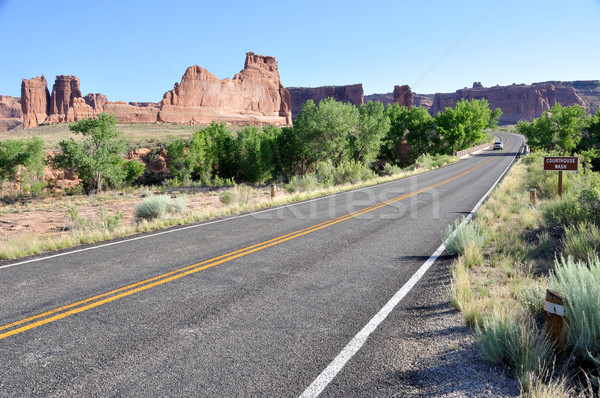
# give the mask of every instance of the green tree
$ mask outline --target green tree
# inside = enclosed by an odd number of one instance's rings
[[[411,149],[412,155],[415,158],[423,154],[434,154],[439,152],[440,140],[435,131],[434,119],[424,107],[412,107],[408,113],[405,123],[406,129],[406,139]]]
[[[81,180],[83,188],[86,193],[98,193],[107,185],[117,187],[121,185],[126,176],[123,156],[126,151],[126,143],[122,136],[122,133],[116,130],[116,120],[114,116],[102,113],[95,118],[80,120],[69,125],[69,129],[74,133],[82,135],[83,139],[81,143],[72,139],[58,143],[63,152],[52,159],[52,166],[57,169],[68,169],[76,173]]]
[[[590,126],[591,119],[586,113],[585,109],[576,104],[572,106],[563,107],[560,103],[556,103],[549,111],[545,111],[541,117],[534,119],[531,123],[524,121],[518,121],[516,129],[528,139],[528,145],[533,149],[540,149],[549,151],[556,150],[565,155],[573,152],[584,135],[584,130]]]
[[[589,119],[589,124],[583,131],[582,137],[577,146],[576,151],[578,153],[587,153],[590,159],[594,171],[600,171],[600,112],[597,112],[593,117]]]
[[[187,144],[183,139],[177,138],[168,144],[167,148],[169,159],[169,163],[168,167],[173,177],[183,184],[188,184],[191,179],[191,174],[194,167],[194,160],[192,157]]]
[[[298,128],[290,127],[284,127],[278,135],[276,140],[277,152],[279,159],[278,169],[276,171],[285,177],[290,178],[295,175],[303,175],[307,172],[308,160],[307,149],[298,132]]]
[[[370,101],[366,104],[359,106],[359,121],[356,135],[350,135],[353,157],[356,162],[361,162],[367,165],[373,163],[379,154],[380,147],[383,139],[390,129],[390,120],[385,111],[385,109],[381,102],[374,102]]]
[[[240,177],[252,183],[260,183],[272,177],[272,173],[274,169],[274,161],[275,140],[274,131],[269,129],[261,131],[258,127],[250,126],[239,131],[235,141],[235,155]]]
[[[234,147],[234,139],[232,134],[226,127],[225,123],[219,124],[213,121],[210,126],[203,130],[203,134],[206,134],[205,142],[207,146],[205,154],[206,156],[205,164],[209,167],[213,167],[213,175],[218,175],[223,178],[230,178],[235,176],[236,168],[233,157]]]
[[[5,181],[16,183],[21,183],[21,190],[26,179],[31,189],[37,181],[41,180],[44,166],[45,166],[43,153],[44,143],[42,139],[37,136],[27,140],[17,140],[9,139],[0,143],[0,186]]]
[[[333,98],[322,99],[317,107],[312,100],[308,100],[304,105],[294,124],[294,128],[298,132],[300,139],[305,147],[308,163],[313,164],[319,161],[332,160],[333,164],[337,165],[343,160],[348,160],[351,156],[349,135],[356,135],[359,122],[359,113],[356,107],[349,103],[336,102]]]
[[[384,140],[382,151],[383,158],[387,161],[404,167],[421,154],[430,153],[436,154],[439,151],[440,141],[435,131],[434,120],[427,110],[423,107],[414,107],[410,109],[404,106],[400,106],[396,103],[388,105],[386,110],[391,122],[390,129]],[[407,149],[410,148],[410,155],[407,157]]]
[[[460,150],[468,148],[483,138],[485,128],[495,127],[498,118],[503,114],[499,108],[491,110],[486,99],[474,99],[470,101],[463,99],[457,102],[455,108],[451,108],[447,107],[444,112],[438,113],[435,117],[435,124],[437,133],[444,144],[444,148],[440,148],[441,152],[447,154],[452,154]]]

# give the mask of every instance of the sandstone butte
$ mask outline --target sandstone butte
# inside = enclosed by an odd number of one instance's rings
[[[322,100],[330,97],[335,99],[336,101],[349,102],[357,107],[364,103],[364,96],[362,84],[355,84],[351,85],[338,86],[304,87],[290,87],[286,89],[290,92],[291,102],[291,110],[294,119],[300,113],[302,106],[307,100],[312,99],[316,105]]]
[[[399,104],[401,106],[405,106],[409,109],[411,109],[413,105],[413,94],[411,88],[407,85],[400,86],[394,86],[394,102]]]
[[[291,125],[292,117],[289,92],[283,86],[280,81],[277,62],[274,57],[257,55],[249,51],[246,55],[244,69],[231,79],[220,80],[206,70],[196,65],[188,68],[182,78],[181,83],[176,83],[174,89],[165,93],[160,105],[158,116],[158,122],[173,123],[206,124],[213,120],[230,124],[252,124]]]
[[[145,102],[141,103],[110,102],[103,94],[88,94],[82,98],[79,79],[74,76],[57,76],[50,96],[44,76],[31,79],[23,79],[21,89],[21,104],[23,123],[23,128],[27,129],[43,124],[52,124],[75,121],[90,117],[102,112],[114,115],[120,123],[154,123],[158,122],[195,125],[208,124],[214,121],[237,125],[266,125],[287,126],[292,124],[292,117],[289,92],[281,85],[277,62],[274,57],[259,55],[249,52],[246,56],[244,69],[235,75],[233,79],[219,79],[206,70],[198,66],[193,66],[187,69],[180,83],[175,83],[174,89],[165,93],[160,103]]]

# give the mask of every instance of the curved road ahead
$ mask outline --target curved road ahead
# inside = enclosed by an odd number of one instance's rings
[[[419,176],[296,204],[50,257],[0,266],[0,396],[294,396],[322,392],[322,396],[354,396],[360,379],[361,395],[378,395],[368,389],[369,378],[375,378],[380,328],[375,328],[364,344],[353,344],[356,357],[351,355],[335,370],[317,378],[440,246],[442,233],[455,219],[468,214],[510,165],[523,142],[519,136],[497,132],[505,142],[505,151],[486,151],[455,164]],[[402,316],[404,303],[419,292],[421,280],[391,312]],[[379,319],[382,327],[391,319]]]

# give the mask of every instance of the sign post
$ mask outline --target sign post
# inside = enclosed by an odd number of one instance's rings
[[[559,197],[562,197],[562,171],[577,171],[578,169],[579,161],[578,163],[579,158],[574,156],[566,156],[562,157],[550,156],[546,156],[544,159],[544,171],[558,171],[558,193]]]

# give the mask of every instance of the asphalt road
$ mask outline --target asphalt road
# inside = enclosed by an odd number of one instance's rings
[[[444,229],[456,219],[469,213],[513,160],[523,141],[516,135],[497,133],[507,145],[504,151],[487,151],[455,164],[419,176],[297,204],[108,245],[0,268],[0,396],[300,396],[304,391],[440,245]],[[381,339],[377,328],[359,351],[324,388],[322,396],[377,395],[377,373],[372,370],[385,351],[376,345]],[[393,310],[395,323],[402,319],[403,303],[419,293],[419,282]]]

